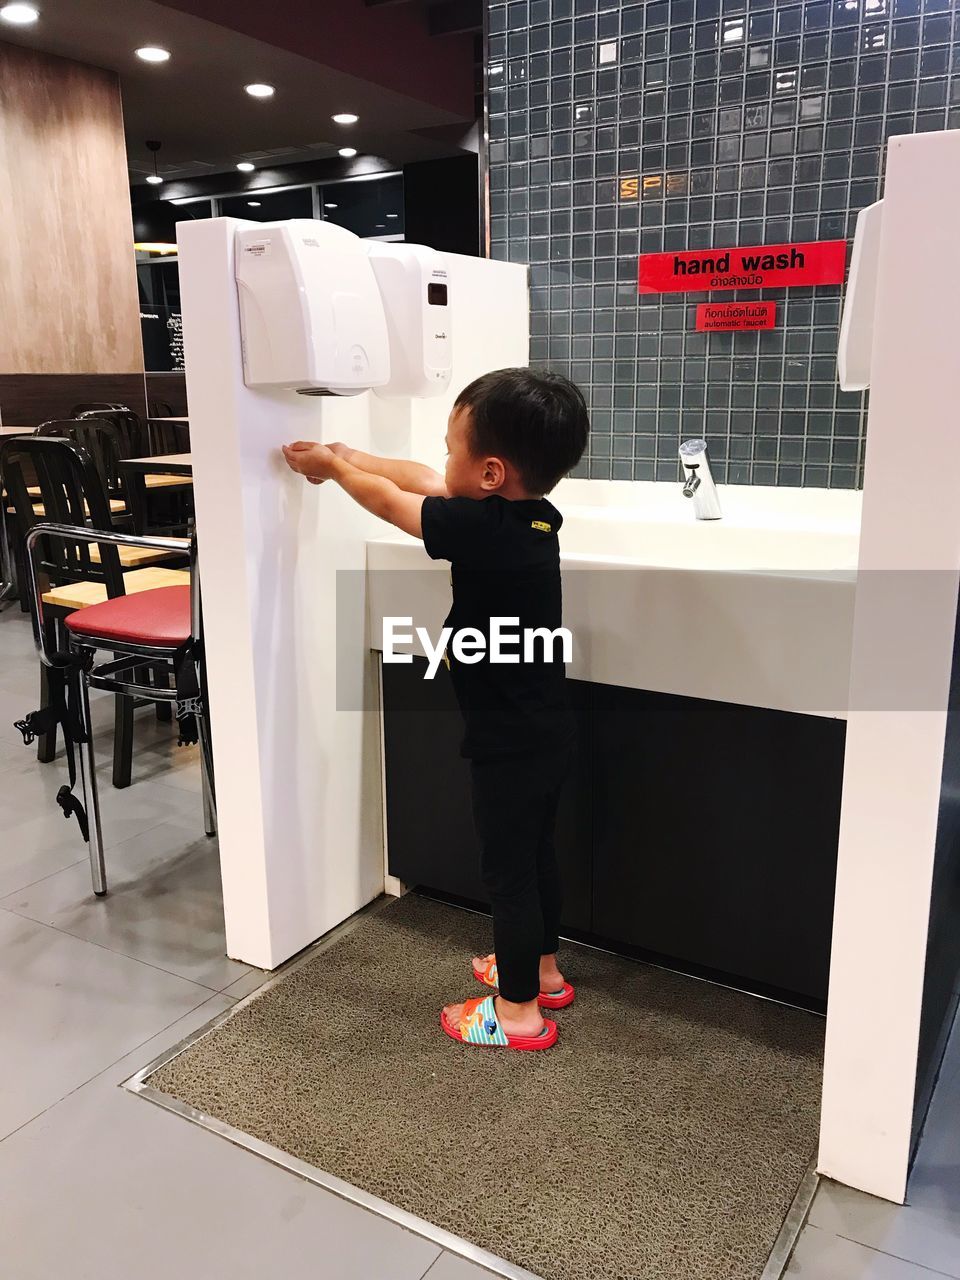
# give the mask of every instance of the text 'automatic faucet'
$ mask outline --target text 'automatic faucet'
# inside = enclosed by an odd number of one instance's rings
[[[680,446],[679,453],[684,475],[683,496],[693,499],[695,515],[700,520],[720,519],[722,515],[717,489],[710,468],[706,441],[702,439],[694,439],[683,442]]]

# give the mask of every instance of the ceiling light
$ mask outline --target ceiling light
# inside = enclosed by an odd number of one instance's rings
[[[346,112],[332,115],[333,122],[342,125],[352,125],[358,122],[358,116],[353,113]]]
[[[162,63],[168,61],[171,56],[168,50],[161,47],[155,46],[144,46],[136,50],[136,55],[142,60],[149,63]]]
[[[357,154],[357,149],[350,147],[339,148],[338,154],[341,158],[354,158]]]
[[[236,167],[239,171],[247,173],[255,171],[255,165],[251,162],[245,161],[237,163]]]
[[[245,86],[245,91],[251,96],[257,98],[268,98],[274,96],[275,90],[273,86],[265,83],[252,83]]]
[[[248,207],[261,207],[261,202],[257,201],[247,201]]]
[[[391,213],[386,213],[386,217],[390,219],[395,219],[400,216],[396,213]]]
[[[146,182],[155,185],[160,185],[164,180],[159,176],[158,169],[158,161],[157,156],[162,144],[159,140],[146,140],[145,145],[149,151],[153,154],[154,164],[154,171],[152,175],[147,176]]]
[[[324,207],[327,209],[335,209],[339,206],[335,203],[325,203]]]
[[[0,8],[0,17],[4,21],[13,25],[29,25],[37,21],[39,17],[39,12],[33,5],[22,3],[9,3]]]

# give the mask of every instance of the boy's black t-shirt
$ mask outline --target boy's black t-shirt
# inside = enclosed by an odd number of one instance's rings
[[[422,504],[421,523],[425,548],[430,558],[450,560],[452,567],[453,604],[445,624],[453,629],[476,628],[487,640],[483,660],[473,663],[458,661],[450,643],[446,649],[451,673],[466,729],[461,751],[465,757],[480,759],[522,752],[560,749],[568,744],[574,731],[566,694],[561,638],[549,645],[555,660],[546,661],[544,641],[536,639],[530,660],[525,660],[523,637],[526,628],[558,629],[563,621],[558,533],[563,518],[546,498],[510,501],[495,495],[485,499],[427,497]],[[518,654],[518,663],[493,663],[489,660],[490,620],[494,617],[519,619],[502,630],[520,636],[520,644],[504,647],[504,652]]]

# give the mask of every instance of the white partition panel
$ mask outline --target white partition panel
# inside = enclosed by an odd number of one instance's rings
[[[178,229],[187,390],[191,425],[228,955],[254,965],[272,969],[376,896],[384,888],[376,669],[365,643],[363,589],[351,594],[355,644],[337,646],[337,571],[354,570],[362,583],[366,542],[381,526],[331,484],[314,488],[286,469],[279,446],[297,438],[346,441],[368,451],[407,457],[413,445],[442,467],[444,427],[456,390],[479,372],[528,361],[528,325],[526,268],[448,254],[455,333],[454,374],[449,395],[428,401],[383,401],[368,393],[346,399],[249,390],[243,383],[233,248],[236,219],[182,223]]]
[[[925,964],[960,568],[960,472],[955,464],[960,418],[960,366],[956,312],[960,288],[960,131],[894,138],[890,140],[880,236],[857,597],[854,624],[819,1168],[832,1178],[894,1201],[903,1201],[909,1162]]]

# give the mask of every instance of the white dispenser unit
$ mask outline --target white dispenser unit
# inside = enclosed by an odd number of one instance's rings
[[[365,246],[357,236],[331,223],[302,218],[278,223],[241,227],[236,230],[235,270],[238,287],[243,354],[244,382],[250,388],[294,390],[305,394],[351,395],[386,384],[390,375],[390,353],[385,316],[378,286]]]
[[[391,368],[389,382],[377,388],[377,395],[388,397],[394,396],[431,397],[443,394],[450,385],[452,362],[452,337],[449,274],[442,255],[428,248],[417,245],[376,242],[369,245],[369,255],[385,308],[389,338]]]
[[[859,391],[869,388],[873,339],[883,200],[860,211],[857,218],[850,270],[845,295],[838,350],[838,383],[844,391]]]

